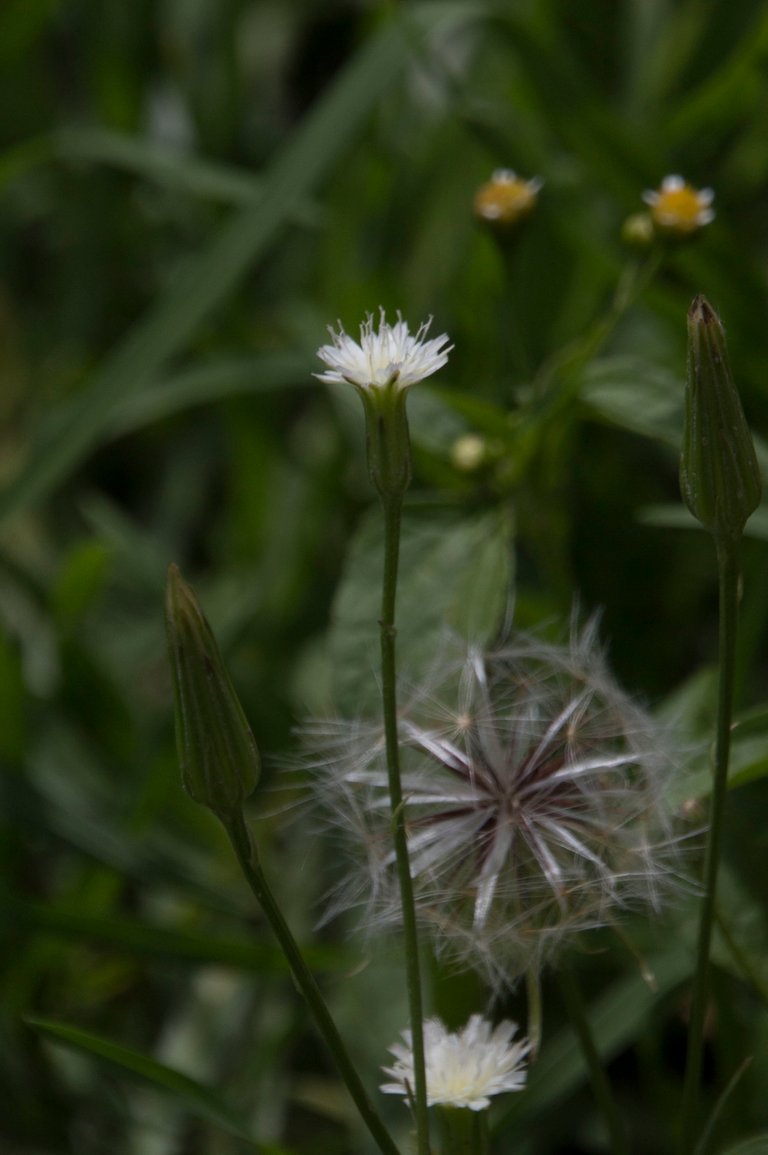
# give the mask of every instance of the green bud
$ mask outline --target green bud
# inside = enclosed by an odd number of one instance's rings
[[[650,249],[654,242],[656,236],[652,219],[648,212],[634,213],[624,220],[621,230],[621,238],[624,244],[631,248],[642,251]]]
[[[702,295],[694,299],[688,314],[688,376],[686,389],[683,443],[680,466],[680,482],[683,499],[695,517],[717,538],[739,539],[748,518],[761,501],[761,477],[751,436],[729,366],[723,327],[716,313]]]
[[[215,638],[192,589],[183,579],[177,566],[170,565],[166,595],[166,624],[175,703],[176,738],[184,788],[194,800],[208,807],[223,820],[231,819],[254,789],[260,775],[260,759],[256,744],[240,703],[223,663]]]

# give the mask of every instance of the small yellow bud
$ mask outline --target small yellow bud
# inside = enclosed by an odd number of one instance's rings
[[[524,180],[508,169],[499,169],[494,172],[490,181],[480,186],[474,197],[474,216],[481,222],[501,232],[517,228],[535,209],[542,184],[541,179]]]

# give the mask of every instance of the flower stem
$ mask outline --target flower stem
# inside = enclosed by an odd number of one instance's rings
[[[224,824],[244,875],[271,927],[290,966],[294,978],[309,1007],[361,1117],[382,1155],[399,1155],[398,1149],[370,1100],[312,973],[305,961],[298,946],[266,881],[242,811],[236,811],[225,820]]]
[[[710,821],[704,863],[704,893],[700,915],[696,968],[693,990],[681,1115],[681,1154],[694,1150],[699,1089],[702,1061],[704,1026],[708,999],[711,940],[716,911],[716,890],[721,847],[728,772],[735,672],[735,652],[738,594],[738,540],[720,534],[716,538],[719,585],[719,680],[714,775],[710,807]]]
[[[442,1149],[445,1155],[488,1155],[489,1143],[488,1110],[475,1111],[465,1108],[443,1108],[439,1111],[443,1127],[443,1138]]]
[[[612,1155],[629,1155],[629,1148],[623,1121],[621,1117],[590,1027],[580,988],[572,971],[566,963],[559,973],[561,991],[568,1015],[579,1042],[589,1072],[593,1093],[609,1133]]]
[[[600,352],[626,313],[655,277],[662,260],[662,249],[653,249],[643,262],[633,261],[622,270],[611,301],[604,315],[594,322],[584,335],[550,356],[540,367],[532,384],[532,391],[536,398],[547,403],[547,412],[558,414],[563,406],[570,403],[581,387],[583,370]]]
[[[382,698],[388,778],[397,871],[401,898],[414,1073],[414,1111],[419,1155],[430,1155],[423,1025],[423,1008],[416,915],[407,841],[405,817],[399,763],[399,747],[397,717],[395,640],[395,613],[402,505],[400,497],[381,495],[384,518],[384,561],[380,626]]]
[[[542,1037],[542,1005],[540,975],[538,969],[532,964],[526,971],[525,978],[527,1002],[527,1033],[530,1044],[530,1061],[533,1062],[537,1059]]]

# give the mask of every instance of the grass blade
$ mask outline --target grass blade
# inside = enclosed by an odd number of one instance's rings
[[[44,1019],[28,1017],[24,1020],[35,1030],[55,1042],[92,1056],[118,1068],[125,1073],[171,1095],[182,1103],[195,1116],[221,1127],[243,1139],[255,1143],[244,1122],[218,1094],[188,1076],[145,1055],[74,1027]]]
[[[167,292],[112,353],[79,398],[49,423],[46,433],[33,447],[24,467],[0,498],[0,521],[47,496],[78,465],[98,441],[116,404],[158,375],[167,361],[182,349],[198,325],[231,293],[276,237],[280,229],[331,170],[384,91],[393,83],[409,55],[409,45],[401,23],[390,23],[364,45],[325,96],[313,108],[265,175],[262,195],[227,222],[200,255],[188,261]]]

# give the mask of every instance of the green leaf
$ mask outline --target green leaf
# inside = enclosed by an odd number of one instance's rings
[[[24,1020],[35,1030],[57,1043],[92,1056],[118,1069],[131,1077],[147,1083],[177,1099],[190,1113],[208,1122],[213,1123],[243,1139],[255,1144],[244,1119],[214,1091],[202,1085],[192,1078],[141,1053],[68,1025],[34,1017],[28,1017]]]
[[[70,631],[76,628],[103,592],[107,579],[111,553],[110,548],[101,542],[90,540],[78,544],[69,554],[57,578],[51,595],[54,616],[62,628]]]
[[[582,401],[595,416],[612,425],[660,441],[678,450],[680,444],[683,416],[683,391],[682,378],[661,367],[631,356],[602,357],[587,368],[580,396]]]
[[[747,1057],[739,1066],[729,1080],[724,1089],[718,1097],[695,1149],[694,1155],[707,1155],[719,1122],[728,1103],[742,1078],[750,1066],[751,1058]]]
[[[733,789],[768,776],[768,733],[758,734],[741,730],[738,723],[734,729],[731,747],[728,775],[728,789]],[[676,779],[670,788],[669,799],[673,806],[689,801],[708,797],[712,791],[713,781],[713,772],[708,756],[706,765]]]
[[[0,498],[0,521],[48,495],[99,442],[118,403],[157,376],[164,365],[187,344],[197,327],[236,287],[273,242],[297,208],[332,170],[384,91],[394,83],[412,50],[400,22],[386,24],[356,55],[330,89],[313,108],[265,174],[262,195],[227,222],[199,254],[189,259],[166,293],[118,345],[74,404],[69,404],[49,422],[44,436],[39,437],[19,474]],[[412,40],[418,40],[416,25],[411,26]]]
[[[757,1135],[749,1139],[740,1142],[733,1146],[727,1148],[721,1155],[768,1155],[768,1131],[761,1135]]]
[[[683,947],[648,959],[654,981],[652,987],[638,973],[618,981],[589,1007],[589,1018],[599,1053],[607,1061],[636,1039],[645,1026],[647,1017],[655,1005],[690,973],[692,966],[692,954]],[[502,1135],[512,1124],[523,1123],[564,1099],[586,1081],[588,1075],[582,1052],[574,1033],[568,1027],[545,1043],[540,1057],[532,1069],[525,1093],[514,1099],[493,1130]]]
[[[53,136],[53,150],[57,158],[66,162],[88,162],[120,169],[163,185],[177,193],[199,197],[239,206],[252,203],[263,194],[263,181],[248,171],[210,161],[178,149],[156,144],[118,132],[91,128],[64,128]],[[302,221],[311,217],[306,207],[298,207],[297,214]]]
[[[76,942],[95,942],[147,959],[169,960],[184,966],[210,962],[263,976],[287,974],[288,967],[283,954],[276,943],[255,938],[227,937],[207,931],[198,932],[155,924],[143,920],[90,912],[70,903],[47,903],[24,900],[0,891],[3,913],[16,929],[23,927],[32,932]],[[311,944],[301,948],[305,958],[315,973],[338,970],[348,962],[342,952],[330,945]]]
[[[125,398],[115,406],[105,435],[120,436],[195,406],[212,403],[230,397],[299,385],[306,387],[310,380],[308,359],[301,354],[288,352],[256,355],[250,358],[228,359],[186,370],[165,380],[155,382]]]
[[[501,625],[510,591],[511,573],[510,529],[504,518],[496,513],[457,520],[432,517],[428,523],[409,511],[403,520],[397,614],[398,660],[401,677],[408,683],[418,680],[434,663],[448,628],[476,644],[487,644]],[[353,712],[379,709],[380,700],[377,676],[379,656],[379,625],[383,546],[381,513],[374,507],[362,523],[353,542],[334,605],[329,645],[334,673],[335,708]]]
[[[764,1005],[768,1008],[768,923],[764,909],[733,870],[723,863],[719,875],[716,914],[716,931],[712,948],[712,957],[720,965],[735,973],[752,986]]]

